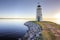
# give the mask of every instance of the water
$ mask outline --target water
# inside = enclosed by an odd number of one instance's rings
[[[23,24],[29,20],[19,19],[0,19],[0,37],[4,37],[2,36],[6,37],[4,36],[9,37],[15,38],[20,37],[21,37],[25,34],[28,29],[27,26],[26,26]]]

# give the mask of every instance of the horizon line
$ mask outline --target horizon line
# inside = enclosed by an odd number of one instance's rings
[[[35,20],[35,18],[0,18],[1,19],[20,19],[31,20]]]

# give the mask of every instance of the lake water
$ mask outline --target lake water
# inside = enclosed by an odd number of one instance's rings
[[[0,37],[4,37],[2,36],[6,37],[4,36],[9,37],[13,37],[14,38],[21,37],[25,34],[28,29],[27,26],[26,26],[23,24],[29,20],[19,19],[0,19]]]

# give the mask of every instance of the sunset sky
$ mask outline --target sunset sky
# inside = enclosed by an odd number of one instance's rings
[[[0,0],[0,19],[2,17],[15,18],[35,18],[36,16],[36,9],[38,4],[36,3],[39,1],[41,6],[42,6],[42,13],[44,18],[60,18],[60,0],[4,0]]]

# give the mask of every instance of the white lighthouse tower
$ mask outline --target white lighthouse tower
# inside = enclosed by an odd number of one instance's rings
[[[36,20],[38,21],[42,21],[42,10],[41,5],[38,5],[37,8]]]

